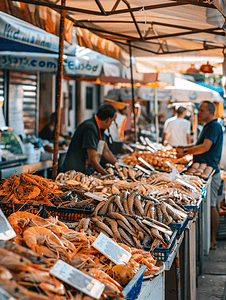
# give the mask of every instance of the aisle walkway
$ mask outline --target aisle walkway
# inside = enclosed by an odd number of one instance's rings
[[[203,274],[198,277],[198,286],[196,295],[196,300],[208,300],[206,299],[215,300],[226,300],[226,239],[222,240],[218,240],[218,246],[217,250],[210,250],[210,254],[208,256],[204,256]]]

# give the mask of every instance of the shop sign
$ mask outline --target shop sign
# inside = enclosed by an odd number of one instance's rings
[[[68,55],[65,65],[65,71],[67,75],[82,75],[95,76],[100,76],[100,75],[102,71],[102,64],[96,61],[92,61],[79,58],[70,58]]]
[[[58,37],[43,30],[37,27],[15,18],[2,12],[1,11],[0,18],[0,37],[4,39],[19,43],[24,46],[24,51],[26,51],[26,46],[32,46],[48,50],[58,51],[59,38]]]
[[[43,71],[56,72],[57,68],[57,58],[50,57],[53,55],[48,56],[44,55],[39,57],[37,55],[37,57],[31,53],[31,55],[23,54],[17,53],[19,54],[9,53],[11,54],[6,54],[0,53],[0,68],[3,69],[24,70]]]

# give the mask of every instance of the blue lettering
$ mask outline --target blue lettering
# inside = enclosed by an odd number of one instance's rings
[[[32,60],[30,64],[31,64],[31,66],[35,67],[37,62],[37,60]]]
[[[74,65],[73,61],[69,61],[68,63],[68,67],[71,71],[72,70],[74,69]]]
[[[87,71],[88,70],[91,70],[91,65],[88,63],[86,66]]]
[[[93,67],[92,70],[94,72],[97,70],[98,66],[99,65],[97,65]]]
[[[47,68],[51,68],[56,69],[56,64],[53,62],[47,62]]]
[[[80,64],[80,68],[82,71],[85,67],[85,66],[84,63]]]
[[[45,61],[40,61],[39,64],[40,67],[45,67]]]
[[[15,32],[14,31],[13,38],[18,39],[19,39],[19,35],[20,31],[19,30]]]

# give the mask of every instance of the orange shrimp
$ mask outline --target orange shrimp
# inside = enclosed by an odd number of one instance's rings
[[[80,242],[84,243],[84,242],[88,243],[88,240],[86,236],[87,235],[86,233],[78,232],[77,232],[73,230],[61,227],[60,232],[61,230],[62,237],[66,238],[67,239],[72,242]]]
[[[63,244],[57,236],[50,230],[46,228],[39,226],[35,226],[29,228],[23,232],[23,237],[25,242],[30,249],[42,255],[42,250],[39,245],[41,244],[45,244],[51,250],[64,256],[70,260],[70,256],[67,251]]]
[[[49,225],[50,223],[46,220],[42,218],[41,217],[28,212],[22,211],[18,211],[16,212],[11,214],[8,218],[8,220],[10,224],[17,234],[22,234],[22,229],[29,224],[29,225],[45,226]]]
[[[113,286],[118,288],[121,292],[123,289],[123,287],[116,281],[106,273],[100,269],[95,267],[93,268],[86,269],[84,270],[80,270],[87,274],[93,277],[98,280],[102,281],[103,279],[108,281],[111,286],[113,283]]]
[[[19,272],[22,270],[27,271],[30,265],[31,265],[31,261],[22,256],[12,252],[6,249],[0,247],[0,265],[6,268],[11,271],[18,272]]]
[[[119,247],[120,246],[130,253],[131,253],[131,247],[128,246],[122,243],[118,243]]]

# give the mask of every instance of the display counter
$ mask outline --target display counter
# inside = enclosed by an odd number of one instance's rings
[[[26,164],[14,167],[0,169],[0,179],[4,178],[8,178],[14,175],[15,173],[16,172],[20,174],[21,173],[27,174],[28,173],[38,172],[42,171],[43,173],[43,177],[47,178],[47,170],[53,167],[53,161],[51,160],[45,160],[47,161],[42,161],[37,163],[31,164]]]

